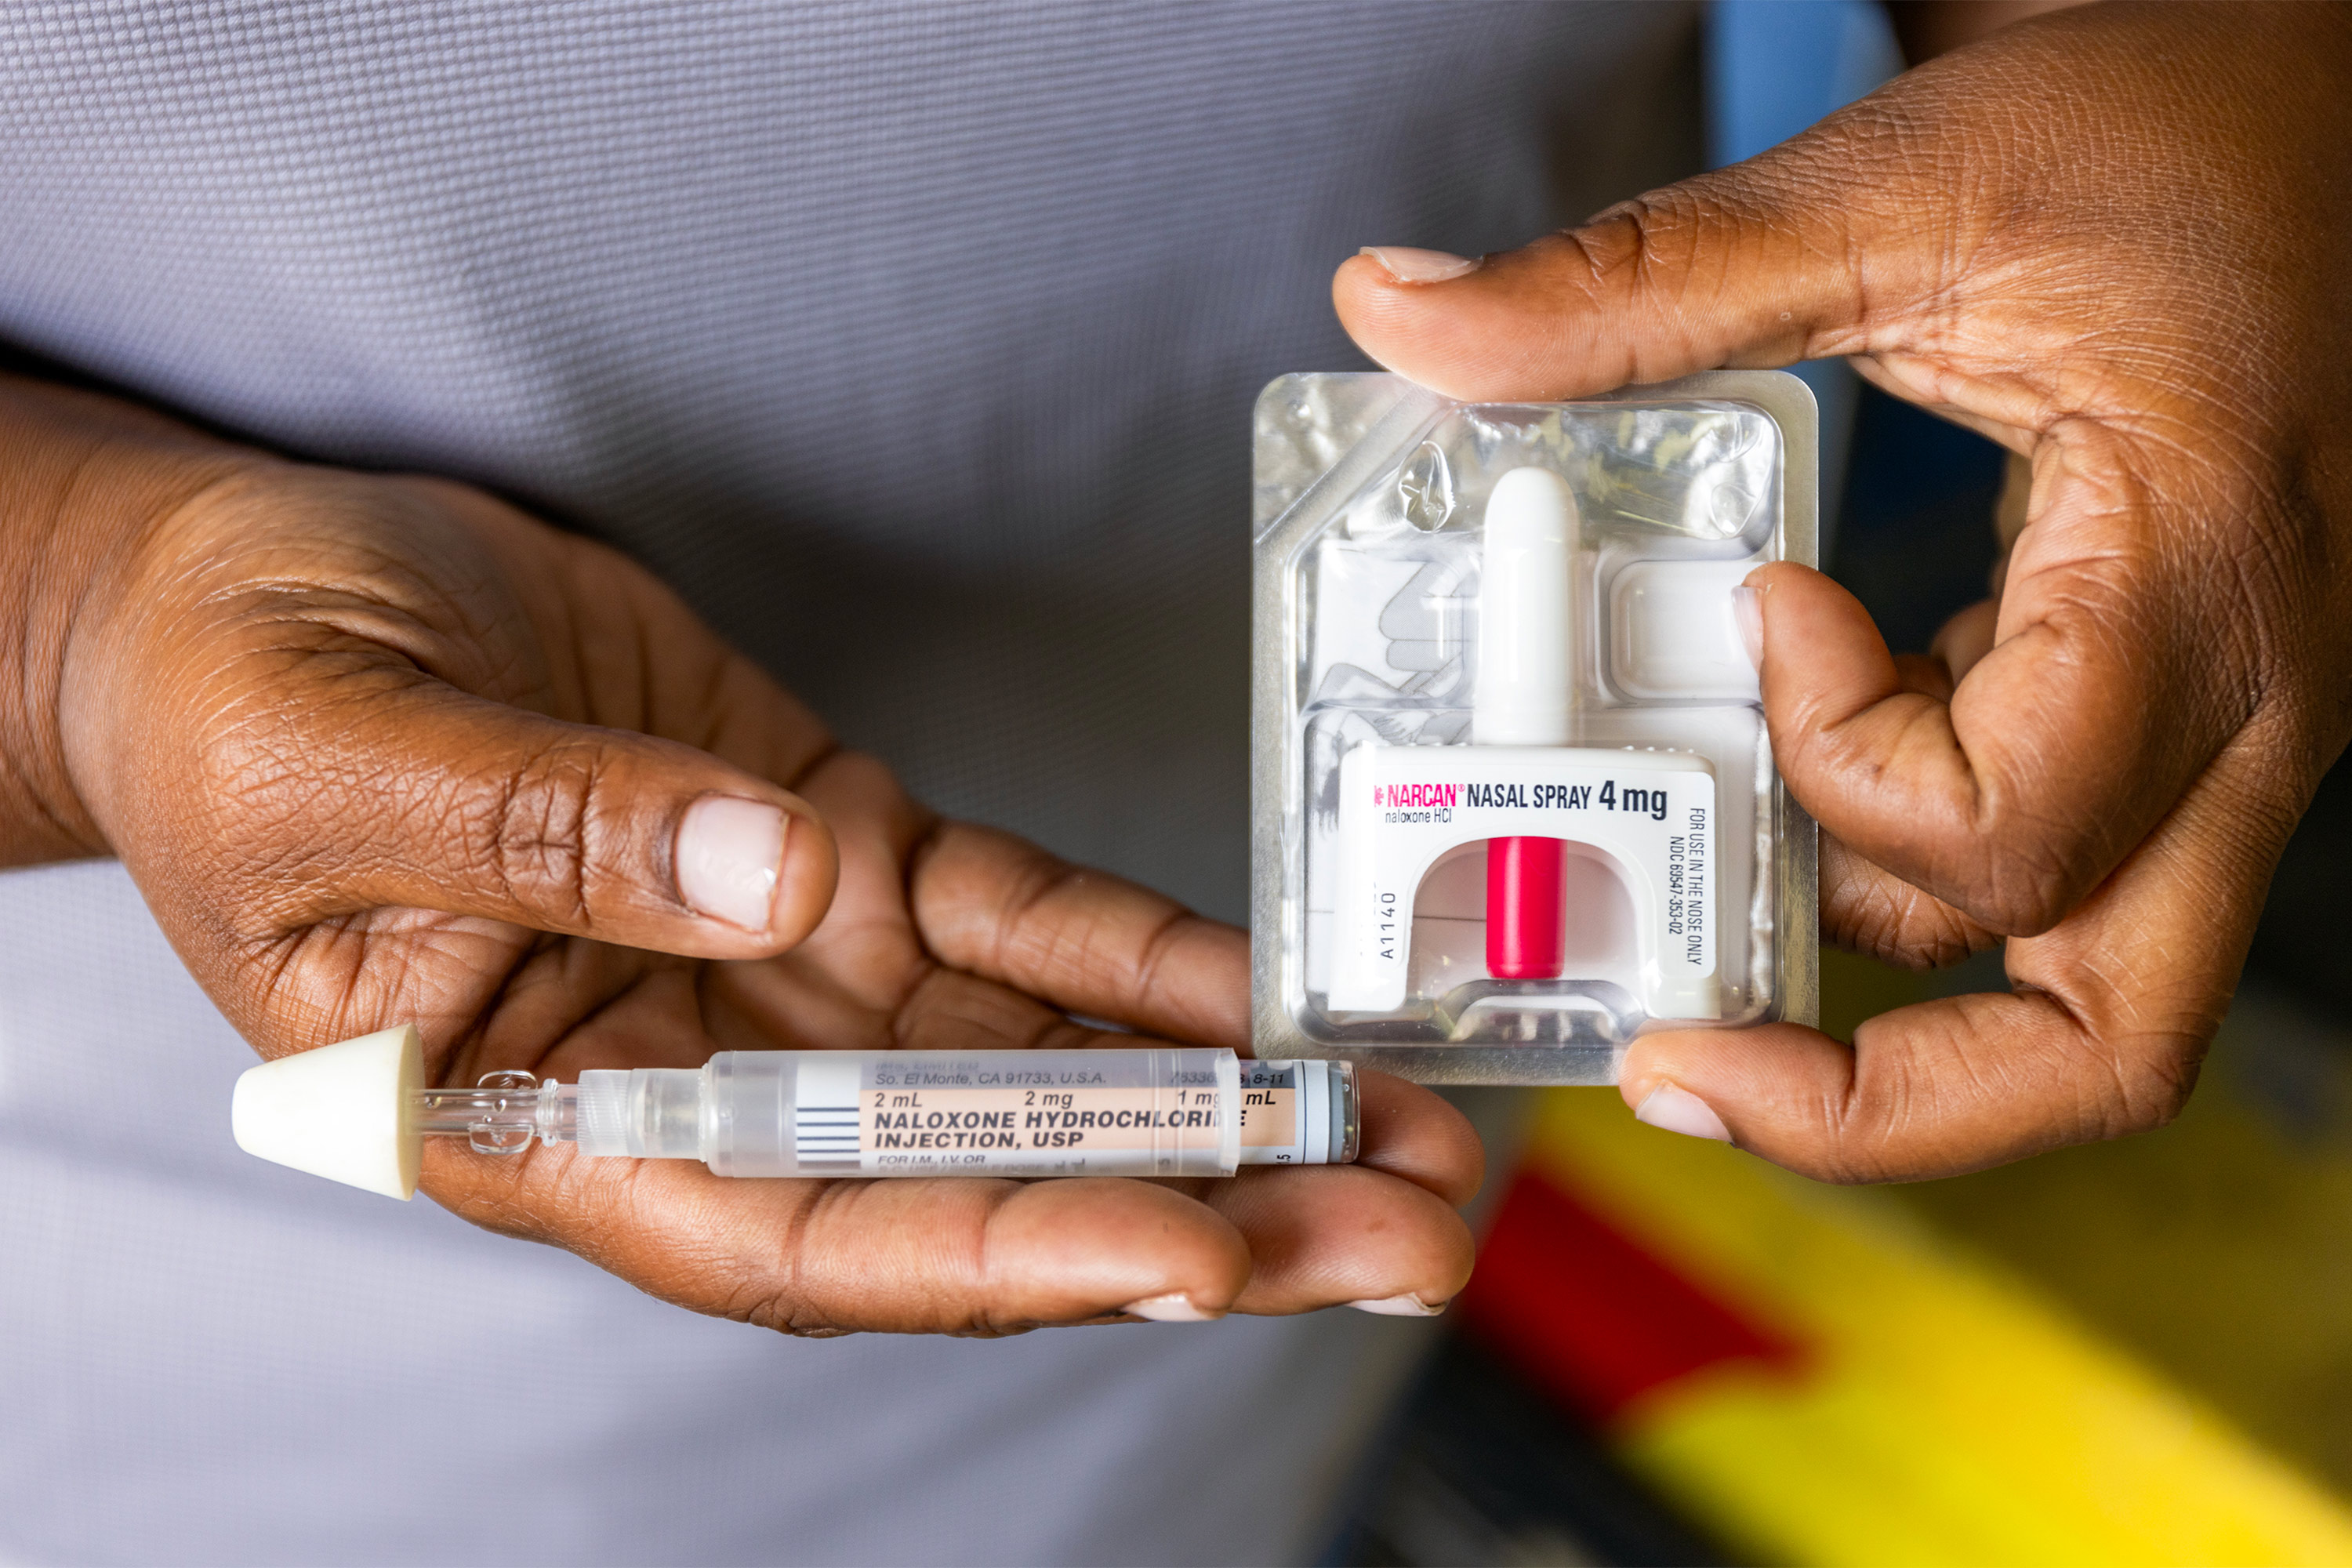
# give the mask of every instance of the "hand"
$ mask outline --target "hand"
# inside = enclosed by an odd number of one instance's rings
[[[10,688],[55,693],[54,724],[12,713],[14,858],[119,853],[189,968],[247,1037],[272,1056],[414,1019],[438,1082],[512,1068],[571,1079],[581,1068],[696,1065],[721,1048],[983,1048],[1122,1043],[1069,1020],[1066,1008],[1187,1043],[1246,1045],[1246,937],[1117,879],[1072,868],[1003,833],[941,821],[909,800],[877,761],[838,750],[818,721],[630,561],[456,484],[310,468],[224,447],[99,399],[0,383],[0,514],[33,609],[19,643],[36,654]],[[476,1224],[567,1247],[670,1301],[805,1334],[870,1329],[981,1334],[1108,1317],[1139,1301],[1159,1313],[1293,1312],[1363,1299],[1447,1300],[1467,1277],[1471,1242],[1456,1210],[1478,1183],[1477,1144],[1457,1114],[1424,1089],[1369,1074],[1360,1166],[1257,1172],[1231,1181],[729,1181],[691,1162],[581,1161],[565,1146],[503,1159],[430,1140],[424,1190]]]
[[[1349,261],[1335,282],[1342,319],[1374,358],[1444,392],[1472,399],[1559,399],[1714,367],[1850,354],[1866,377],[2032,458],[2032,502],[1992,598],[1954,619],[1928,659],[1894,660],[1859,604],[1823,576],[1790,564],[1759,571],[1764,702],[1783,776],[1824,827],[1824,926],[1839,940],[1898,962],[1939,963],[2002,939],[2013,994],[1939,1000],[1869,1021],[1849,1047],[1797,1026],[1646,1036],[1625,1061],[1623,1094],[1706,1131],[1709,1110],[1739,1146],[1820,1177],[1862,1181],[1939,1175],[2164,1123],[2183,1103],[2232,987],[2276,858],[2352,723],[2352,202],[2343,149],[2352,142],[2352,14],[2339,7],[2099,6],[2021,24],[1932,63],[1758,159],[1645,196],[1467,271],[1424,252]]]

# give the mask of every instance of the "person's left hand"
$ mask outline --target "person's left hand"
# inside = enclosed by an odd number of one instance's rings
[[[1444,393],[1477,400],[1551,400],[1717,367],[1849,354],[1870,379],[2032,457],[2032,499],[1995,598],[1956,617],[1929,659],[1894,660],[1859,603],[1820,574],[1785,563],[1756,573],[1765,709],[1782,775],[1822,827],[1826,930],[1862,950],[1913,963],[1947,961],[2004,938],[2013,995],[1956,997],[1869,1021],[1850,1047],[1798,1026],[1650,1034],[1626,1058],[1622,1092],[1647,1117],[1831,1179],[1891,1179],[1949,1173],[2163,1123],[2182,1105],[2231,993],[2273,865],[2317,781],[2352,732],[2352,11],[2341,6],[2100,5],[2021,24],[1927,65],[1763,156],[1617,206],[1579,228],[1478,263],[1423,251],[1376,252],[1344,265],[1334,288],[1343,321],[1373,358]]]
[[[820,721],[632,561],[459,484],[299,466],[212,440],[106,399],[0,379],[0,581],[24,630],[0,688],[0,847],[17,858],[118,853],[190,970],[246,1036],[272,1057],[413,1020],[439,1084],[517,1068],[569,1080],[583,1068],[697,1066],[724,1048],[985,1049],[1132,1044],[1072,1012],[1174,1041],[1248,1048],[1247,936],[1118,878],[1072,866],[1004,833],[942,819],[909,797],[880,761],[840,749]],[[1467,1277],[1472,1243],[1457,1212],[1479,1182],[1478,1143],[1461,1116],[1427,1089],[1366,1073],[1360,1164],[1249,1171],[1230,1180],[727,1180],[691,1161],[591,1160],[562,1145],[502,1158],[430,1140],[423,1190],[476,1224],[571,1249],[666,1300],[801,1334],[871,1330],[982,1334],[1110,1317],[1289,1313],[1351,1301],[1398,1313],[1436,1309]]]

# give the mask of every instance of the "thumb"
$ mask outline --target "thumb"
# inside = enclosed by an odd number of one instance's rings
[[[1476,261],[1398,247],[1371,247],[1342,265],[1334,280],[1334,303],[1346,331],[1379,363],[1448,395],[1472,401],[1559,400],[1720,367],[1773,367],[1803,358],[1864,352],[1865,307],[1881,317],[1934,291],[1937,246],[1929,241],[1873,250],[1874,211],[1896,206],[1913,242],[1930,237],[1950,203],[1943,194],[1880,176],[1866,187],[1853,172],[1864,160],[1857,124],[1843,115],[1746,163],[1696,178],[1614,206],[1581,226]]]
[[[410,908],[482,917],[558,933],[697,957],[751,958],[782,951],[812,931],[832,899],[838,863],[831,832],[805,800],[698,749],[656,736],[561,721],[467,693],[411,671],[403,685],[354,701],[308,689],[199,743],[198,763],[210,786],[170,791],[168,805],[122,847],[142,882],[202,880],[182,890],[224,912],[246,935],[272,935],[373,909]]]

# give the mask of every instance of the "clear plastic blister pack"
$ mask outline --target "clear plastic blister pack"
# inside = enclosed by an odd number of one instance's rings
[[[1612,1083],[1630,1040],[1647,1028],[1814,1020],[1817,985],[1815,834],[1778,779],[1731,591],[1759,563],[1816,561],[1816,410],[1804,384],[1783,373],[1721,372],[1569,404],[1467,405],[1380,374],[1296,374],[1269,384],[1256,409],[1253,737],[1255,1048],[1258,1056],[1346,1058],[1431,1083]]]

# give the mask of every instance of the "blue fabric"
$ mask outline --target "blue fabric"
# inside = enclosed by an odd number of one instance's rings
[[[1738,163],[1791,136],[1874,89],[1903,69],[1902,57],[1885,7],[1874,0],[1714,0],[1706,27],[1707,161],[1712,167]]]
[[[1884,5],[1874,0],[1715,0],[1708,12],[1706,48],[1709,165],[1718,167],[1739,163],[1789,138],[1884,84],[1903,69],[1902,56]],[[1830,559],[1839,531],[1841,505],[1859,389],[1855,373],[1842,361],[1813,361],[1788,367],[1811,387],[1820,406],[1822,477],[1821,539],[1824,562]]]

